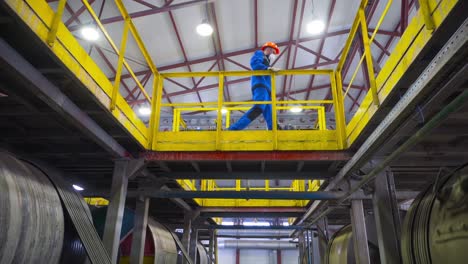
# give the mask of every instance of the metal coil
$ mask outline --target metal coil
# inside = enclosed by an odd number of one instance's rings
[[[64,236],[64,216],[60,200],[52,184],[44,174],[34,167],[15,158],[11,155],[6,153],[0,153],[0,263],[4,264],[15,263],[59,263]]]
[[[454,172],[438,180],[433,186],[430,186],[417,197],[410,208],[404,222],[402,230],[402,253],[403,263],[419,264],[436,263],[465,263],[468,258],[468,253],[466,249],[468,246],[468,171]]]
[[[333,235],[328,243],[327,250],[325,256],[325,263],[330,264],[352,264],[356,263],[354,248],[353,234],[351,225],[346,225],[336,232]],[[375,231],[375,221],[372,215],[368,215],[365,219],[366,225],[366,229],[368,241],[369,253],[370,260],[372,264],[376,264],[381,263],[380,259],[376,232]]]
[[[203,245],[199,242],[197,244],[197,252],[198,250],[197,259],[197,264],[207,264],[209,263],[208,259],[208,255]]]
[[[172,236],[169,232],[164,226],[150,218],[148,221],[148,228],[150,229],[154,243],[154,247],[155,251],[154,256],[154,263],[161,264],[170,264],[177,263],[177,248],[174,240]]]

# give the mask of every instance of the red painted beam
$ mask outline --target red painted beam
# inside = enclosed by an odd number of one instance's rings
[[[375,45],[388,56],[390,56],[390,52],[379,42],[375,39],[374,39],[372,43],[373,44]],[[371,35],[370,33],[369,35]]]
[[[298,47],[312,54],[317,57],[319,57],[327,61],[332,61],[332,59],[325,56],[326,55],[320,54],[308,48],[303,46],[303,45],[298,44]]]
[[[344,151],[255,151],[251,152],[243,151],[231,151],[227,152],[219,151],[195,152],[185,152],[183,151],[167,152],[148,151],[148,152],[141,153],[141,157],[148,161],[343,161],[351,159],[351,153]]]
[[[278,249],[276,250],[277,254],[277,262],[275,263],[279,264],[282,264],[281,251],[282,250]]]
[[[249,71],[252,69],[248,67],[233,60],[229,58],[225,58],[225,60],[231,62],[231,63],[236,65],[239,66],[239,67]]]
[[[301,33],[302,25],[304,14],[306,1],[304,0],[302,2],[301,12],[300,16],[298,29],[297,31],[295,44],[295,48],[293,56],[292,69],[293,67],[294,69],[297,58],[297,54],[299,46],[299,45],[298,41]],[[286,86],[283,87],[283,93],[282,97],[283,99],[288,96],[291,89],[292,83],[294,76],[289,76],[289,84],[287,89],[286,91]],[[286,82],[286,77],[284,79]],[[293,22],[294,24],[294,19]]]
[[[77,12],[73,13],[71,17],[64,23],[66,25],[64,26],[68,26],[75,20],[79,21],[77,19],[83,12],[87,10],[85,6],[83,5]],[[93,4],[95,0],[90,0],[89,3],[91,5]],[[76,26],[77,28],[80,26]]]
[[[162,72],[186,66],[186,64],[192,65],[217,60],[219,56],[211,56],[207,57],[179,63],[168,65],[158,67],[158,71]],[[226,53],[225,52],[224,57],[229,57],[242,55],[252,53],[257,50],[257,46],[252,48],[242,50]],[[348,34],[350,29],[346,29],[344,30],[340,30],[332,32],[325,34],[326,37],[330,37]],[[313,37],[301,38],[299,42],[300,43],[318,39],[322,36],[315,36]],[[288,46],[293,42],[286,41],[277,43],[279,47]],[[151,70],[144,70],[142,71],[135,72],[136,76],[146,74]],[[132,76],[128,74],[124,74],[126,75],[122,75],[122,79],[129,78]],[[110,79],[113,80],[113,78]]]
[[[141,89],[140,92],[136,97],[134,95],[134,94],[138,89],[139,91],[139,86],[137,85],[135,85],[134,89],[132,89],[128,95],[125,98],[126,102],[127,101],[132,99],[130,97],[137,98],[138,98],[141,93]],[[146,74],[140,81],[141,83],[144,88],[147,82],[151,76],[150,74]]]
[[[224,71],[226,70],[224,60],[225,57],[223,53],[222,45],[220,35],[220,31],[218,26],[216,13],[215,10],[214,3],[209,3],[211,13],[212,23],[214,27],[214,32],[212,36],[212,41],[215,48],[215,52],[217,57],[219,68]],[[225,76],[224,78],[224,93],[225,91],[224,97],[224,101],[231,101],[230,93],[229,89],[229,85]]]
[[[259,44],[258,41],[258,0],[254,0],[254,41],[255,41],[254,46],[257,50]]]
[[[406,28],[408,24],[408,22],[410,7],[408,1],[409,0],[401,0],[401,9],[400,28],[400,33],[399,31],[400,36],[402,35]]]
[[[145,6],[150,8],[157,9],[158,7],[147,2],[142,0],[133,0],[133,1]]]
[[[326,24],[325,27],[324,32],[328,32],[328,29],[330,25],[331,21],[331,20],[336,2],[336,0],[332,0],[332,1],[328,15],[328,19]],[[327,37],[327,34],[324,34],[320,42],[318,53],[321,54],[323,51],[324,44]],[[313,83],[315,79],[315,75],[312,75],[310,81],[308,85],[308,87],[313,87]],[[310,95],[311,90],[309,90],[306,94],[305,98],[303,99],[308,100]],[[319,63],[320,57],[316,57],[315,64]]]
[[[287,54],[285,69],[287,69],[289,68],[289,64],[291,52],[291,47],[294,42],[293,40],[294,34],[295,22],[297,10],[298,0],[295,0],[294,3],[293,12],[290,30],[288,50],[288,56]],[[283,83],[283,89],[281,95],[281,99],[284,99],[284,97],[286,90],[286,86],[287,80],[289,76],[284,76]],[[297,43],[297,39],[295,42]]]
[[[178,9],[187,7],[200,4],[206,2],[206,0],[192,0],[194,1],[189,1],[181,3],[170,5],[166,5],[160,8],[153,8],[146,10],[134,12],[129,14],[132,19],[156,14],[171,11]],[[117,16],[104,19],[100,20],[102,24],[108,24],[116,22],[123,21],[123,17],[120,15]],[[78,29],[79,28],[74,26],[69,28],[70,31],[73,31]]]
[[[400,36],[400,33],[397,31],[391,31],[379,29],[377,32],[377,34],[391,36]],[[372,33],[376,30],[373,28],[368,28],[368,32]],[[366,20],[369,21],[371,20]]]
[[[342,78],[345,79],[352,61],[357,52],[357,43],[354,43],[351,48],[350,55],[347,59],[343,67],[343,69]],[[372,4],[369,8],[370,8],[368,13],[366,17],[367,17],[366,21],[371,21],[379,2],[380,1],[376,0]],[[331,97],[331,90],[330,90],[324,99],[327,100]],[[330,111],[332,107],[332,105],[328,105],[327,107],[326,105],[326,111]]]
[[[179,46],[182,52],[183,56],[185,62],[189,61],[188,60],[185,49],[180,36],[175,20],[171,11],[168,11],[169,15],[173,28],[174,32],[175,31]],[[197,99],[198,97],[199,102],[203,102],[202,101],[201,97],[198,91],[196,91]],[[191,66],[190,65],[186,63],[186,67],[188,68],[189,72],[192,72]],[[196,84],[194,77],[191,78],[194,87]],[[170,98],[170,97],[171,96],[167,97]]]
[[[236,249],[236,264],[240,264],[240,249]]]
[[[102,50],[100,47],[96,46],[96,49],[98,53],[104,61],[106,65],[107,65],[110,69],[115,75],[116,71],[115,68],[113,66],[107,58],[102,51]],[[125,83],[123,79],[121,79],[121,83],[122,85],[129,95],[131,95],[136,101],[137,97],[134,97],[126,83]]]

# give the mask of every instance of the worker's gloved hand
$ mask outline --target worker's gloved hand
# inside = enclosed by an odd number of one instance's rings
[[[280,69],[273,67],[268,67],[268,70],[270,70],[274,72],[276,72],[280,70]]]

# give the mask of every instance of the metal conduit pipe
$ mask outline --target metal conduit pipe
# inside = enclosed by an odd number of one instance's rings
[[[432,81],[432,77],[447,70],[444,66],[448,64],[451,59],[455,57],[461,57],[456,55],[463,51],[468,39],[466,32],[468,25],[468,20],[465,20],[460,27],[439,52],[414,84],[410,88],[400,101],[380,124],[347,164],[343,167],[335,178],[330,182],[325,191],[333,190],[341,181],[347,177],[352,170],[362,163],[364,159],[368,157],[370,145],[376,141],[382,140],[378,135],[388,133],[392,128],[391,124],[400,122],[404,119],[405,113],[411,112],[414,107],[416,96]],[[368,174],[349,192],[338,203],[344,201],[354,192],[371,180],[395,159],[405,151],[416,144],[434,128],[441,124],[449,115],[459,109],[466,101],[468,97],[468,91],[466,90],[456,97],[451,103],[447,105],[409,139]],[[301,224],[326,203],[318,201],[312,203],[312,204],[304,215],[296,224]],[[311,225],[324,216],[331,212],[334,208],[327,208],[307,224]]]
[[[298,247],[298,243],[292,243],[288,241],[280,240],[226,240],[219,243],[219,247],[223,248],[248,249],[265,249],[278,250],[295,249]]]

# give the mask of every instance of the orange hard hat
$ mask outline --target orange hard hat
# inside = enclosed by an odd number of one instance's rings
[[[262,46],[261,50],[262,48],[262,52],[265,48],[269,47],[275,50],[275,54],[279,54],[280,52],[280,51],[276,43],[272,42],[267,42]]]

